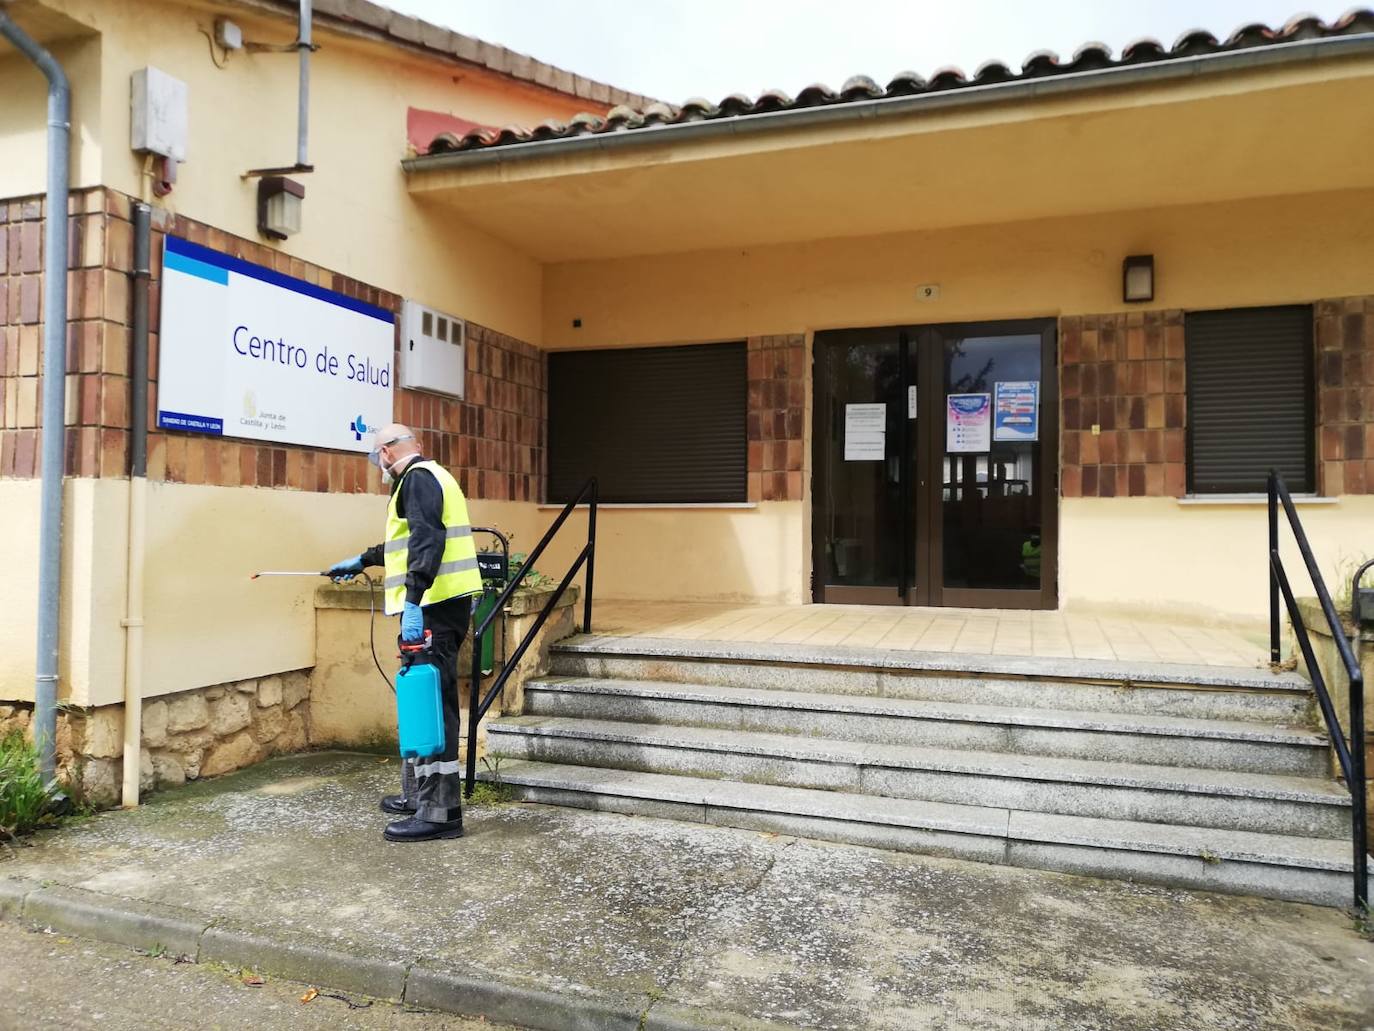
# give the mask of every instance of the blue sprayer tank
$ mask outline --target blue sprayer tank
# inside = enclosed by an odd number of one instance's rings
[[[439,670],[429,663],[416,662],[401,668],[397,675],[395,687],[400,755],[404,758],[420,758],[441,754],[445,749],[445,740]]]

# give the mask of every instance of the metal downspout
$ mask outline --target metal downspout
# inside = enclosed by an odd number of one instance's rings
[[[63,491],[65,447],[65,376],[66,372],[70,86],[67,76],[56,59],[0,9],[0,33],[41,71],[49,83],[47,113],[47,175],[43,285],[43,374],[41,412],[41,477],[38,616],[33,737],[39,751],[42,775],[49,783],[55,776],[56,701],[59,670],[59,636]]]
[[[151,208],[141,202],[134,207],[134,237],[131,381],[131,459],[129,494],[128,559],[125,618],[122,622],[126,632],[123,739],[122,802],[125,807],[138,806],[140,793],[143,642],[143,591],[145,543],[148,371],[148,344]]]
[[[298,127],[297,166],[303,168],[308,166],[308,143],[310,76],[310,56],[313,49],[312,38],[312,0],[300,0],[297,49],[299,56]]]

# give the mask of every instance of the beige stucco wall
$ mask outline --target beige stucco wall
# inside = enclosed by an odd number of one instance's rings
[[[46,185],[47,124],[47,80],[27,59],[5,44],[0,44],[0,155],[0,199],[44,193]],[[73,188],[99,185],[101,172],[101,42],[96,36],[50,42],[47,47],[63,67],[71,84],[71,180]]]
[[[1064,606],[1146,612],[1216,622],[1268,623],[1267,505],[1261,503],[1199,504],[1156,498],[1065,499],[1060,506],[1060,589]],[[1328,586],[1335,593],[1337,570],[1355,556],[1374,557],[1374,496],[1351,497],[1332,503],[1300,504],[1298,511]],[[1314,594],[1293,539],[1281,515],[1280,535],[1282,559],[1297,596]]]
[[[795,605],[809,600],[809,561],[803,532],[808,510],[798,502],[777,502],[737,508],[600,508],[597,523],[597,557],[594,586],[594,599],[624,600],[752,602]],[[547,559],[536,564],[541,572],[559,579],[586,542],[586,514],[583,508],[568,519]],[[546,526],[558,515],[558,508],[544,508],[540,513]]]
[[[0,595],[0,699],[33,701],[36,646],[36,613],[38,586],[38,552],[39,482],[35,480],[0,479],[0,538],[10,543],[10,554],[6,562]],[[63,689],[70,683],[69,635],[64,634],[60,649],[61,666],[59,673]],[[63,593],[63,627],[69,626],[70,595]],[[64,549],[64,566],[69,568],[70,545]],[[65,493],[68,505],[75,485],[69,484]]]
[[[1151,307],[1192,309],[1284,303],[1374,293],[1374,189],[963,228],[950,230],[547,266],[544,296],[545,342],[549,348],[578,348],[737,339],[747,336],[835,328],[1114,312],[1121,310],[1121,267],[1126,254],[1154,254],[1157,294]],[[940,284],[940,300],[918,301],[916,286]]]
[[[317,611],[316,626],[318,663],[311,673],[311,739],[313,744],[373,747],[396,746],[396,704],[393,695],[382,682],[374,665],[368,641],[368,612],[339,608],[322,608]],[[378,655],[390,677],[395,673],[395,633],[388,620],[385,624],[378,616],[377,633]]]

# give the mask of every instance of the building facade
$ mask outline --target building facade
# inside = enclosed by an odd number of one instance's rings
[[[375,540],[385,506],[379,483],[357,451],[175,429],[159,418],[160,312],[167,236],[395,317],[398,369],[408,300],[465,323],[462,397],[396,386],[390,415],[421,430],[425,449],[459,475],[478,523],[502,527],[527,547],[588,475],[601,481],[598,598],[1039,608],[1096,607],[1256,624],[1267,616],[1263,474],[1283,470],[1328,575],[1374,550],[1374,114],[1374,13],[1129,47],[951,72],[673,106],[629,94],[357,0],[316,2],[308,170],[299,231],[277,240],[260,233],[254,170],[289,164],[297,133],[296,11],[291,3],[23,0],[5,10],[67,69],[73,97],[60,697],[78,712],[118,711],[128,684],[130,353],[134,205],[153,207],[148,483],[140,694],[149,701],[206,692],[198,764],[231,737],[248,756],[295,741],[227,717],[209,734],[230,687],[311,669],[319,662],[310,582],[250,582],[257,569],[323,567]],[[10,48],[0,50],[1,237],[0,526],[14,542],[38,539],[45,148],[44,80]],[[32,702],[36,552],[16,547],[0,641],[0,700]],[[185,159],[169,163],[131,147],[131,81],[153,67],[186,87]],[[218,23],[226,18],[258,47],[225,49]],[[114,744],[85,754],[114,765]]]

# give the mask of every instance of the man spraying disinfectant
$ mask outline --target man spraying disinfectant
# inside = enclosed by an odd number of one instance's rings
[[[462,837],[459,697],[455,662],[469,625],[473,598],[482,588],[465,496],[453,476],[438,463],[424,458],[411,430],[395,423],[380,430],[368,459],[381,470],[383,482],[392,485],[383,543],[334,565],[327,573],[338,580],[360,573],[366,566],[384,567],[385,612],[400,615],[402,650],[411,651],[423,645],[429,633],[428,659],[439,671],[444,745],[441,753],[403,760],[413,764],[414,779],[403,776],[403,793],[381,798],[382,811],[405,817],[386,826],[383,837],[394,842]]]

